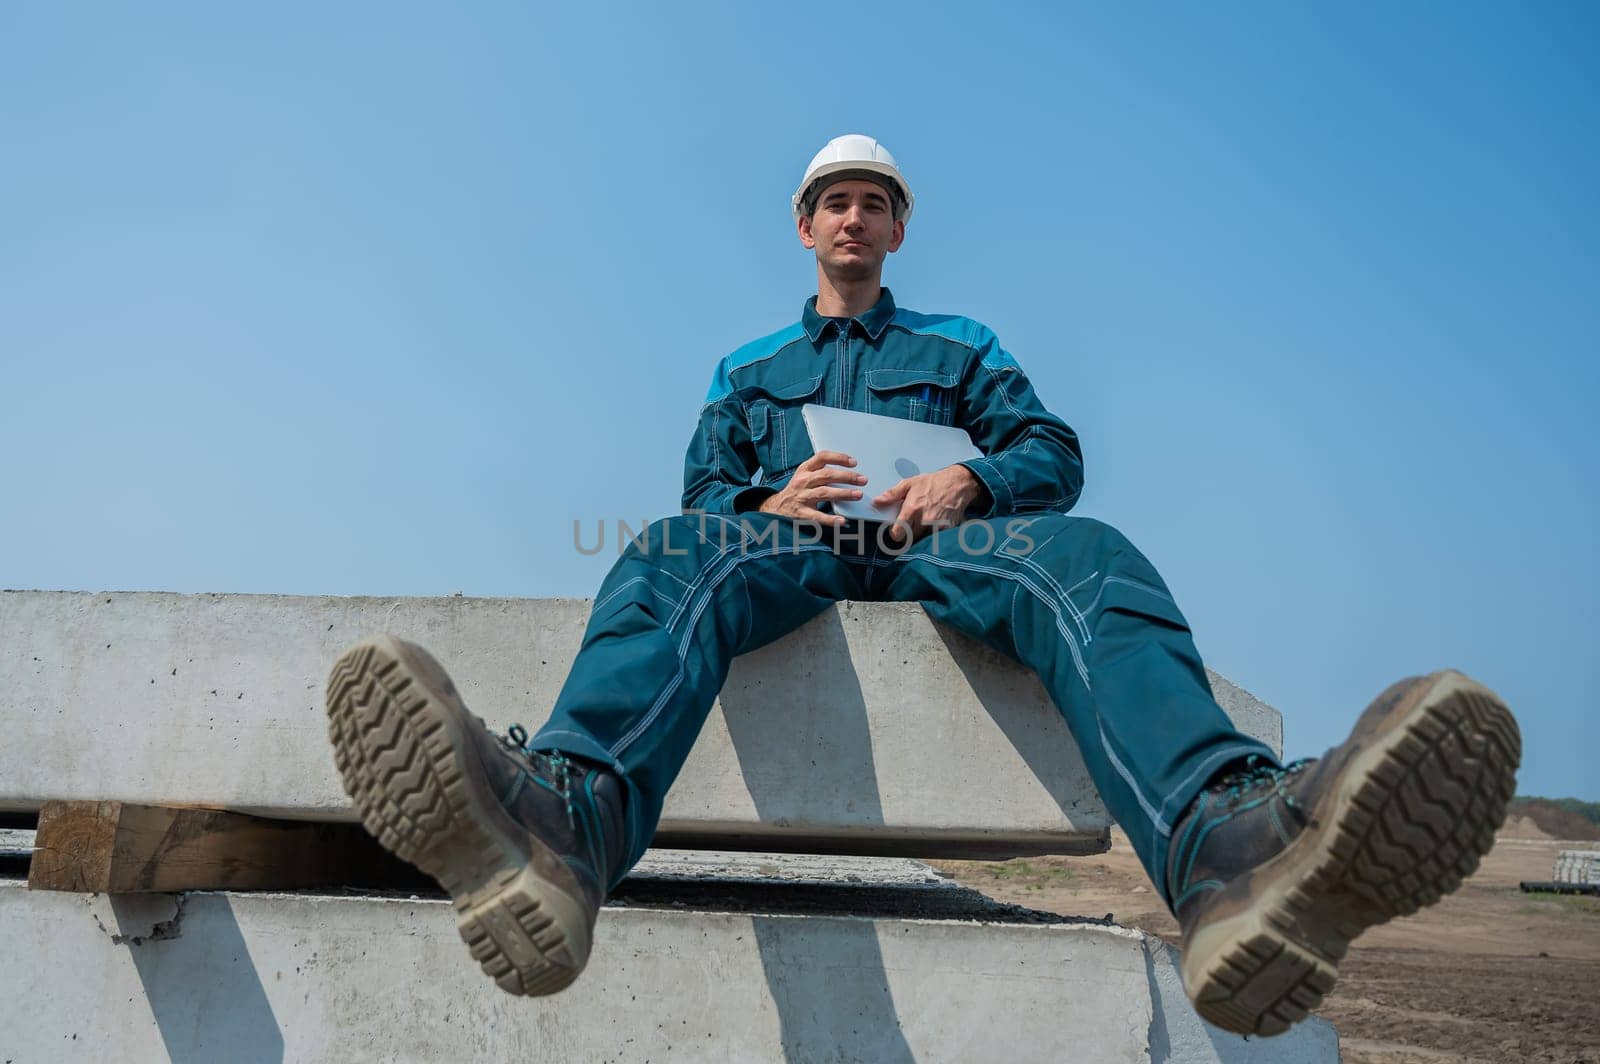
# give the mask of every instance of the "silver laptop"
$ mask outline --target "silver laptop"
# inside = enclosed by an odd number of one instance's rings
[[[898,515],[898,505],[874,506],[871,500],[903,479],[983,456],[966,431],[957,427],[928,424],[893,417],[806,403],[801,410],[814,452],[829,450],[845,453],[857,460],[856,470],[867,477],[862,499],[833,501],[834,513],[861,520],[890,522]]]

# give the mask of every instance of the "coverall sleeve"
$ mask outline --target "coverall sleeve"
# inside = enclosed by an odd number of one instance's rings
[[[980,326],[975,344],[976,352],[962,382],[958,423],[967,429],[984,457],[961,463],[975,474],[988,492],[988,500],[980,498],[969,511],[970,517],[995,517],[1040,510],[1068,511],[1077,500],[1083,487],[1083,462],[1078,436],[1063,420],[1046,410],[1017,361],[1001,347],[993,332]]]
[[[728,514],[757,509],[762,499],[774,493],[774,488],[751,486],[758,462],[743,404],[733,395],[725,363],[719,363],[686,454],[682,506],[684,513],[699,512]]]

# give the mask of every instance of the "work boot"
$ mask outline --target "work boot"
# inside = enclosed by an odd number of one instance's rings
[[[1183,932],[1182,976],[1198,1013],[1211,1023],[1236,1033],[1270,1035],[1286,1030],[1317,1006],[1334,985],[1338,964],[1352,940],[1366,928],[1415,911],[1457,888],[1490,849],[1514,791],[1521,736],[1511,712],[1492,692],[1458,672],[1446,671],[1393,684],[1366,709],[1347,740],[1317,760],[1298,761],[1282,767],[1252,757],[1211,784],[1174,827],[1167,874],[1168,895]]]
[[[438,880],[453,898],[460,934],[483,969],[502,989],[514,994],[543,995],[564,989],[582,971],[590,952],[592,932],[601,900],[625,869],[624,791],[621,780],[610,771],[555,753],[529,752],[524,731],[515,725],[510,739],[498,737],[467,709],[444,669],[422,648],[384,634],[357,644],[335,663],[327,684],[327,709],[336,765],[366,829],[391,851]]]

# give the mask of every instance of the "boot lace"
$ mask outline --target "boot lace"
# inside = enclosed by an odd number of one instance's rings
[[[1297,759],[1281,767],[1267,761],[1259,755],[1252,754],[1246,757],[1242,767],[1223,775],[1212,788],[1223,793],[1223,800],[1231,806],[1264,789],[1275,790],[1290,809],[1299,809],[1300,805],[1293,794],[1286,790],[1286,781],[1305,769],[1311,759]]]
[[[511,724],[505,737],[500,737],[501,743],[528,762],[531,769],[554,783],[564,802],[569,826],[576,831],[579,827],[579,815],[574,803],[571,779],[575,766],[570,759],[558,751],[537,751],[529,748],[530,738],[526,729],[520,724]]]

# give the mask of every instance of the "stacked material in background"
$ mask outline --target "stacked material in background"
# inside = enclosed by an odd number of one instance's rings
[[[1556,859],[1553,876],[1554,882],[1586,885],[1600,885],[1600,850],[1590,851],[1567,850],[1560,851]]]

